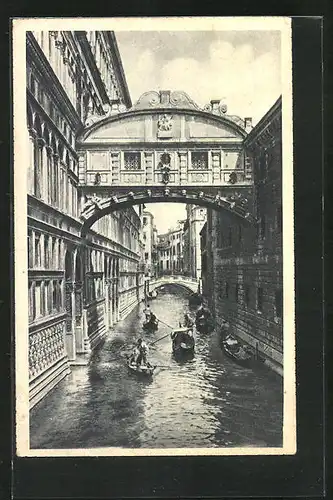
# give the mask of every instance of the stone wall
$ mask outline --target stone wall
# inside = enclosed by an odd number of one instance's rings
[[[252,163],[255,183],[253,200],[248,200],[258,220],[256,225],[250,224],[235,215],[225,212],[209,211],[205,237],[205,251],[207,264],[204,279],[204,293],[209,306],[214,313],[217,327],[221,334],[228,332],[252,346],[268,365],[281,374],[283,370],[283,289],[282,262],[282,165],[281,142],[281,107],[278,102],[251,133],[245,143],[248,155]]]

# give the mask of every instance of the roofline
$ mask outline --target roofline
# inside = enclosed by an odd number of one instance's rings
[[[267,123],[271,118],[272,120],[273,115],[280,111],[282,108],[282,95],[280,95],[278,99],[276,101],[272,106],[260,120],[249,133],[247,136],[244,140],[244,144],[245,146],[250,144],[257,136],[260,132],[262,132]]]
[[[227,125],[240,135],[240,137],[243,141],[247,136],[247,132],[237,124],[231,120],[223,116],[219,116],[199,109],[178,108],[153,107],[155,108],[139,109],[131,109],[127,111],[106,117],[99,120],[83,130],[77,139],[83,144],[90,134],[101,126],[126,118],[141,115],[166,113],[181,114],[180,113],[207,118],[220,124]]]

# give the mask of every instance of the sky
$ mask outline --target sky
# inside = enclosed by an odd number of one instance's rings
[[[168,202],[166,203],[156,203],[146,204],[146,210],[152,213],[154,217],[154,223],[156,226],[159,234],[167,233],[169,229],[173,229],[177,227],[177,223],[178,221],[186,219],[186,203],[174,203]]]
[[[224,99],[228,107],[228,113],[243,117],[252,117],[255,125],[281,95],[281,68],[280,31],[156,31],[115,32],[133,105],[143,93],[150,90],[184,90],[199,106],[203,106],[213,99]]]
[[[254,125],[261,119],[281,94],[281,64],[280,33],[276,31],[117,31],[115,32],[133,105],[144,92],[151,90],[184,90],[201,108],[212,99],[222,99],[228,106],[227,113],[243,117],[252,117]],[[153,213],[158,231],[162,233],[177,225],[177,221],[185,218],[185,204],[160,203],[147,205],[147,209]]]

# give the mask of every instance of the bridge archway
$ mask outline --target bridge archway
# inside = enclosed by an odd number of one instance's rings
[[[242,196],[232,194],[228,197],[223,197],[217,194],[215,196],[208,192],[197,190],[162,188],[164,189],[144,190],[135,192],[131,191],[126,193],[105,198],[101,198],[94,196],[88,199],[81,214],[81,219],[83,222],[81,230],[81,236],[84,237],[91,226],[98,220],[113,211],[125,209],[135,205],[164,202],[193,204],[220,211],[227,211],[231,213],[250,224],[254,223],[255,219],[247,207],[249,200]]]
[[[190,293],[194,293],[198,291],[198,287],[199,283],[197,280],[190,279],[184,276],[163,276],[155,280],[151,280],[149,284],[149,291],[151,292],[159,289],[164,286],[170,285],[181,288],[185,290]]]

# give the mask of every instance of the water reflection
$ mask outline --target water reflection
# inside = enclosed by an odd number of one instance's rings
[[[196,336],[195,356],[185,359],[173,357],[170,330],[165,324],[160,323],[158,331],[144,334],[141,329],[143,304],[128,317],[117,325],[115,331],[110,333],[102,347],[93,353],[88,367],[74,367],[72,374],[31,411],[31,446],[39,448],[70,448],[111,446],[136,447],[150,447],[278,446],[282,445],[282,381],[268,372],[239,367],[223,355],[216,334]],[[188,307],[187,295],[165,286],[163,292],[151,304],[151,308],[158,318],[168,325],[177,327]],[[128,371],[126,364],[126,356],[139,336],[144,337],[147,342],[153,342],[164,335],[168,336],[150,348],[151,362],[157,365],[153,378],[145,380]]]

